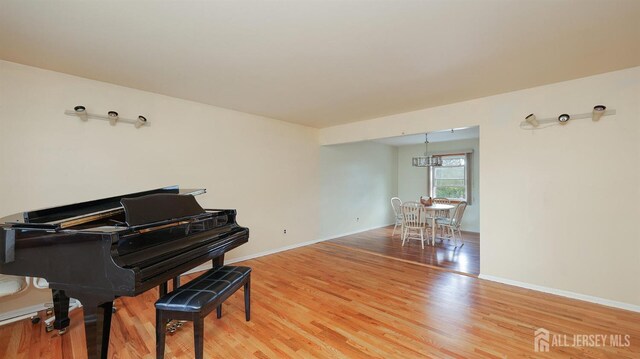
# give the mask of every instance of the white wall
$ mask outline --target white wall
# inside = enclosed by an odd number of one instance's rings
[[[185,188],[204,187],[209,191],[197,200],[207,208],[237,208],[239,224],[251,228],[250,242],[228,253],[228,258],[244,256],[318,239],[319,195],[319,149],[316,129],[296,125],[261,117],[12,63],[0,60],[0,217],[24,210],[53,206],[177,184]],[[118,111],[122,117],[146,116],[151,123],[151,127],[138,129],[128,124],[109,125],[106,121],[94,120],[84,122],[63,113],[81,103],[91,112],[105,113],[109,110]]]
[[[427,184],[428,172],[428,168],[421,168],[413,167],[411,163],[412,157],[419,155],[423,155],[425,149],[423,145],[410,145],[406,146],[398,146],[398,196],[403,202],[419,200],[421,196],[425,196],[428,191]]]
[[[448,152],[453,153],[460,151],[473,149],[473,153],[471,157],[471,168],[472,200],[470,205],[465,210],[461,227],[463,231],[480,232],[480,221],[479,164],[479,139],[450,141],[429,143],[428,149],[430,153]],[[414,168],[411,164],[412,157],[423,154],[425,149],[424,144],[420,145],[402,146],[398,148],[398,196],[404,201],[415,201],[427,194],[427,168]]]
[[[303,217],[297,207],[301,200],[317,202],[319,190],[319,147],[317,143],[317,130],[257,116],[16,64],[0,61],[0,106],[2,110],[0,125],[3,135],[0,144],[0,212],[4,215],[23,210],[62,204],[175,184],[186,188],[205,187],[209,192],[197,199],[206,207],[238,209],[238,223],[251,228],[251,241],[229,254],[230,258],[315,239],[317,234],[317,206],[310,206]],[[112,127],[106,121],[94,120],[83,122],[76,118],[64,115],[63,111],[79,104],[85,105],[90,112],[105,113],[109,110],[117,110],[123,118],[144,114],[152,126],[138,129],[124,123]],[[282,234],[284,228],[288,228],[288,236]]]
[[[480,192],[483,198],[480,206],[482,235],[481,248],[481,274],[615,301],[640,306],[640,228],[637,224],[640,211],[640,67],[428,109],[327,128],[320,131],[321,144],[336,144],[460,127],[480,125]],[[588,113],[595,104],[604,104],[617,111],[617,115],[606,117],[595,123],[590,120],[579,120],[533,132],[520,129],[519,122],[532,111],[539,118],[557,116],[562,113]]]
[[[347,233],[361,231],[394,223],[394,218],[389,199],[397,195],[397,147],[370,142],[359,143],[330,146],[323,146],[320,151],[320,203],[321,207],[320,218],[320,238],[328,238]]]

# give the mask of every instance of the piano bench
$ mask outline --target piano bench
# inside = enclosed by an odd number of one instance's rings
[[[194,322],[195,359],[203,359],[204,329],[204,318],[216,307],[218,319],[222,314],[222,303],[244,285],[245,313],[246,321],[250,321],[250,280],[251,268],[240,266],[221,266],[209,270],[188,283],[163,296],[155,303],[156,311],[156,358],[164,358],[165,340],[165,323],[169,320],[188,320]]]

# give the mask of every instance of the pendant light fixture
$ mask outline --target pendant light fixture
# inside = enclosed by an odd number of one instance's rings
[[[425,133],[425,151],[424,156],[417,156],[412,158],[412,166],[417,167],[423,167],[442,166],[442,156],[430,156],[427,151],[428,145],[428,133]]]

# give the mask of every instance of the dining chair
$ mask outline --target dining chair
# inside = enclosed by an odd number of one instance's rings
[[[447,198],[433,198],[432,201],[433,204],[443,204],[450,205],[451,201]],[[435,212],[435,217],[438,218],[448,218],[449,216],[449,210],[440,210]]]
[[[445,218],[445,219],[450,217],[450,211],[448,210],[439,210],[434,212],[434,216],[436,219],[441,218]],[[438,197],[432,199],[433,204],[443,204],[450,205],[451,203],[450,199],[446,198]],[[436,226],[441,229],[441,235],[444,236],[444,227],[440,226]]]
[[[424,206],[432,206],[433,204],[432,198],[429,196],[421,196],[419,199],[419,203],[423,205]],[[433,212],[427,212],[426,214],[428,222],[432,220],[433,218],[432,219]]]
[[[403,215],[401,209],[401,207],[403,203],[398,197],[394,197],[392,198],[391,199],[391,204],[394,212],[395,218],[395,222],[392,234],[392,238],[395,234],[396,230],[399,225],[401,230],[400,233],[402,238],[403,228]]]
[[[417,202],[404,202],[401,207],[401,211],[404,220],[402,236],[402,245],[404,246],[405,242],[412,238],[421,239],[422,248],[424,249],[425,232],[427,232],[426,236],[428,237],[428,232],[426,211],[423,205]],[[412,231],[416,232],[416,237],[410,237]]]
[[[450,199],[441,197],[436,197],[432,199],[433,203],[438,204],[449,204],[451,203]]]
[[[464,245],[464,241],[461,233],[460,228],[461,223],[464,212],[467,206],[467,202],[461,200],[456,206],[453,210],[453,215],[449,218],[440,218],[436,219],[436,225],[447,229],[453,238],[457,247],[457,241],[455,232],[457,231],[462,245]]]

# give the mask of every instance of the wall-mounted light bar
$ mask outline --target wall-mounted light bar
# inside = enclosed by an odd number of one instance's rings
[[[151,126],[145,116],[139,115],[136,120],[132,119],[123,118],[119,116],[118,112],[114,111],[109,111],[106,115],[102,115],[98,114],[88,113],[85,107],[81,105],[77,105],[79,106],[75,106],[73,110],[66,110],[65,113],[66,115],[78,117],[83,121],[88,121],[88,119],[96,119],[109,121],[109,122],[113,127],[118,123],[126,123],[131,124],[138,128],[145,126]]]
[[[573,120],[590,118],[593,121],[598,121],[601,117],[616,114],[616,110],[613,109],[607,110],[606,106],[602,105],[595,105],[592,111],[593,112],[577,114],[562,114],[557,117],[541,119],[537,119],[534,113],[532,113],[526,116],[524,121],[519,124],[522,129],[533,130],[540,129],[555,125],[564,125]]]

